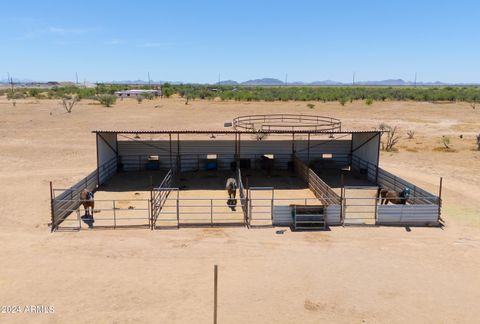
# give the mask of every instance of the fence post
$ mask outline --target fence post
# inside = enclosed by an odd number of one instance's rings
[[[442,193],[443,177],[440,177],[439,191],[438,204],[438,215],[437,222],[439,222],[441,218],[441,213],[442,197],[441,199]]]
[[[112,200],[113,209],[114,223],[114,229],[116,229],[116,211],[115,200]]]
[[[153,219],[154,215],[153,210],[153,187],[150,191],[150,198],[149,203],[150,213],[150,217],[149,221],[150,229],[153,230]]]
[[[179,193],[177,189],[176,207],[177,221],[177,228],[181,227],[180,226],[179,221]]]
[[[53,185],[51,180],[50,183],[50,200],[51,218],[51,231],[52,233],[55,229],[55,224],[54,207],[53,189]]]
[[[273,226],[273,221],[274,205],[274,189],[272,189],[271,207],[271,218],[272,224]]]
[[[210,206],[211,222],[211,226],[213,226],[213,199],[210,199]]]
[[[342,224],[344,221],[345,216],[344,213],[344,199],[345,201],[344,192],[345,191],[344,187],[341,187],[340,207],[340,220]]]
[[[214,315],[213,313],[214,319],[214,324],[217,324],[217,309],[218,295],[217,290],[218,292],[218,266],[216,265],[214,265]]]

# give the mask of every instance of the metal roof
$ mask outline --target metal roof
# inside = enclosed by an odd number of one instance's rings
[[[369,133],[384,133],[380,130],[348,130],[336,131],[314,130],[260,130],[256,132],[244,130],[245,131],[231,130],[93,130],[92,133],[105,133],[128,134],[253,134],[257,133],[278,134],[346,134]]]

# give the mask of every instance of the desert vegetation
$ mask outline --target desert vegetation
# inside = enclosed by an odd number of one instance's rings
[[[67,113],[71,113],[73,108],[75,105],[79,100],[78,96],[67,96],[62,99],[62,105],[66,111]]]
[[[386,132],[381,136],[385,138],[381,142],[381,149],[388,152],[395,151],[396,151],[395,145],[397,144],[401,137],[398,133],[398,129],[397,126],[391,126],[387,124],[383,123],[381,123],[378,128],[380,130]]]
[[[111,107],[111,105],[115,104],[117,98],[115,95],[107,94],[103,94],[95,97],[96,100],[100,102],[100,104],[106,107]]]
[[[176,94],[188,100],[203,99],[212,99],[243,101],[321,101],[325,102],[338,101],[342,106],[355,100],[364,100],[368,106],[377,101],[395,100],[400,101],[452,102],[459,101],[468,102],[474,110],[480,99],[480,87],[474,86],[405,87],[394,87],[340,86],[237,86],[215,85],[177,84],[164,83],[161,87],[164,96],[169,97]],[[30,97],[34,97],[38,99],[61,99],[66,95],[77,95],[79,99],[94,98],[99,95],[112,94],[116,91],[134,89],[152,89],[147,85],[106,84],[100,83],[91,88],[72,86],[56,86],[49,88],[17,88],[13,91],[6,89],[0,90],[0,95],[6,95],[10,99],[20,99]]]

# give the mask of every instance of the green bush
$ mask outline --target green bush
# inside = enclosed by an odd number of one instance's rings
[[[116,103],[117,98],[115,95],[105,94],[103,95],[98,95],[96,96],[96,100],[100,102],[100,104],[101,104],[106,107],[110,107],[112,105]]]
[[[369,106],[373,104],[373,99],[371,98],[367,98],[366,103],[365,101],[366,105],[368,105]]]

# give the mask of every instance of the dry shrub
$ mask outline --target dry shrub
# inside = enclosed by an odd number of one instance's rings
[[[408,129],[407,134],[408,139],[413,139],[415,134],[415,131],[413,130],[409,130]]]
[[[381,123],[378,128],[379,130],[386,131],[386,133],[382,135],[382,136],[386,134],[386,141],[381,141],[382,149],[388,152],[395,151],[399,151],[394,147],[398,142],[400,138],[398,134],[398,130],[397,126],[393,126],[393,127],[387,124],[383,123]]]
[[[441,143],[444,147],[444,148],[449,149],[450,149],[450,137],[448,136],[443,135],[440,141]]]
[[[62,100],[62,104],[67,113],[71,113],[73,108],[75,105],[79,100],[78,96],[75,96],[71,97],[64,97]]]

